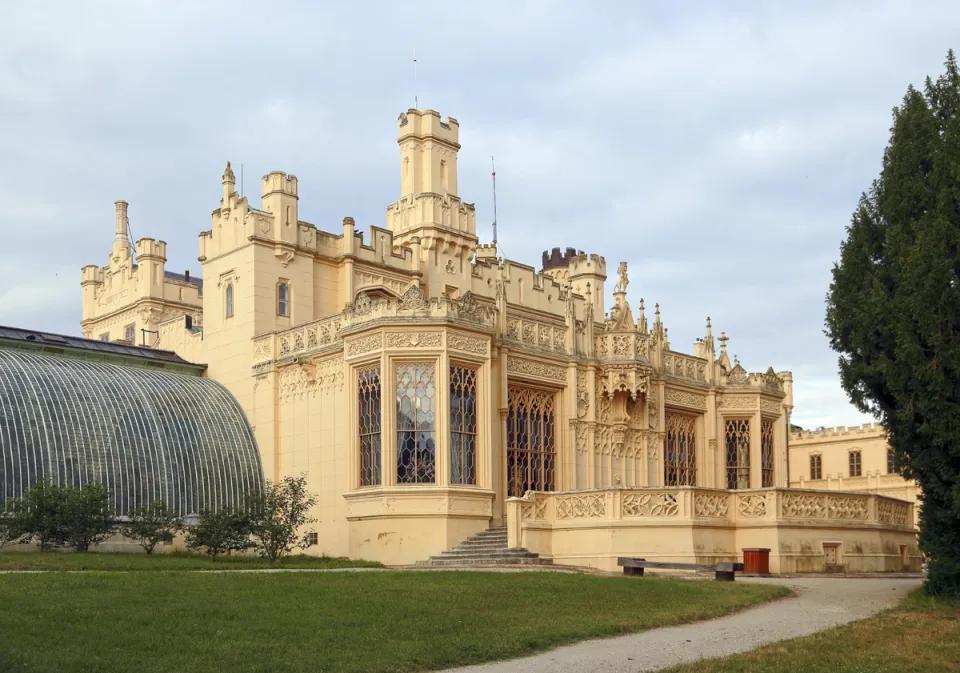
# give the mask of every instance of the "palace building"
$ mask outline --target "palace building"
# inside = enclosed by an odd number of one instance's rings
[[[400,196],[386,208],[385,226],[369,226],[363,234],[350,216],[333,232],[299,219],[298,178],[278,171],[264,176],[258,207],[239,195],[229,162],[222,176],[220,201],[198,243],[203,280],[166,271],[166,243],[151,238],[129,242],[126,202],[117,201],[114,243],[107,264],[82,268],[83,334],[90,340],[133,343],[205,365],[204,374],[230,392],[246,415],[268,480],[304,473],[317,501],[318,542],[308,553],[369,558],[396,565],[423,561],[491,528],[507,527],[508,545],[559,563],[615,569],[617,554],[681,560],[735,560],[743,547],[770,547],[772,571],[821,570],[834,565],[863,570],[898,570],[918,564],[911,503],[875,495],[790,489],[788,458],[792,375],[769,367],[752,373],[728,355],[726,334],[715,336],[707,317],[703,334],[686,348],[672,344],[660,308],[628,299],[628,264],[611,269],[613,304],[606,308],[608,269],[605,257],[568,248],[545,251],[540,269],[500,257],[496,248],[478,240],[474,207],[458,195],[459,122],[430,110],[411,109],[398,117]]]

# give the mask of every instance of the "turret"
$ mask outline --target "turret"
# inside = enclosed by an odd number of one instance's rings
[[[581,253],[570,259],[568,267],[568,278],[573,291],[583,296],[593,304],[594,314],[598,316],[603,316],[605,312],[604,307],[604,285],[606,278],[605,258],[597,254],[588,255]]]
[[[162,241],[156,241],[151,238],[142,238],[136,242],[136,249],[138,265],[138,274],[140,286],[140,292],[142,296],[163,297],[163,288],[164,270],[166,259],[166,243]]]
[[[121,261],[130,257],[130,249],[128,217],[128,202],[121,200],[115,201],[115,236],[112,255],[116,261]]]
[[[273,235],[275,239],[293,244],[297,243],[298,203],[298,181],[295,175],[288,175],[278,170],[265,175],[262,179],[262,209],[274,216]]]

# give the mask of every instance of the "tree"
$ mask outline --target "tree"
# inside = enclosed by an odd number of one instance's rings
[[[79,488],[66,488],[67,496],[64,502],[62,516],[66,537],[66,543],[78,552],[87,552],[92,545],[98,544],[110,536],[114,528],[115,513],[111,507],[109,491],[100,483],[91,483]]]
[[[883,422],[899,470],[922,486],[922,503],[919,542],[929,559],[925,589],[932,594],[960,594],[960,72],[952,49],[947,56],[945,73],[934,82],[928,77],[923,93],[910,86],[900,106],[894,109],[890,140],[884,154],[881,173],[861,199],[849,225],[827,298],[826,332],[838,356],[842,384],[855,406]]]
[[[8,543],[19,543],[24,537],[24,532],[20,527],[20,522],[16,514],[17,501],[8,499],[5,511],[0,511],[0,550]]]
[[[120,529],[122,534],[126,537],[136,540],[147,554],[151,554],[158,543],[167,543],[172,542],[175,536],[183,527],[182,519],[161,500],[155,500],[147,506],[136,508],[129,512],[129,522]]]
[[[315,518],[310,517],[309,512],[316,504],[316,497],[306,491],[306,477],[302,475],[298,477],[287,476],[278,482],[267,481],[263,492],[250,498],[249,509],[251,516],[251,531],[258,555],[273,562],[297,548],[304,549],[310,545],[309,538],[312,530],[300,533],[300,528],[315,522]]]
[[[220,555],[230,550],[238,551],[251,548],[253,544],[250,540],[250,515],[241,509],[226,508],[219,510],[204,510],[199,513],[195,524],[187,528],[186,543],[189,548],[195,550],[202,550],[214,560]]]
[[[23,490],[21,498],[8,504],[14,515],[14,524],[23,534],[21,541],[25,543],[36,541],[42,552],[67,545],[69,537],[64,515],[71,488],[53,484],[47,480],[42,480]]]

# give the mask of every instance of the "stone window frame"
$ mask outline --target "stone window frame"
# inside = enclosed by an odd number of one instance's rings
[[[136,327],[135,323],[131,323],[124,326],[124,339],[129,341],[132,345],[136,345]]]
[[[696,486],[699,472],[701,439],[702,433],[702,414],[670,407],[665,408],[664,425],[663,466],[663,485],[668,486]],[[669,451],[671,417],[682,417],[688,421],[692,421],[693,429],[692,466],[683,467],[679,462],[676,468],[682,473],[685,469],[690,478],[687,483],[670,484],[668,477],[668,464],[667,459]]]
[[[809,456],[809,477],[811,481],[823,480],[822,453],[811,453]],[[816,463],[816,471],[813,469]]]
[[[481,437],[483,425],[481,415],[482,367],[475,363],[451,359],[447,367],[447,402],[445,406],[448,416],[448,452],[450,480],[451,485],[462,486],[477,486],[479,479]],[[472,370],[474,378],[473,405],[474,429],[471,433],[454,425],[453,403],[454,369]],[[459,479],[453,472],[454,452],[459,443],[454,441],[455,434],[464,437],[472,437],[472,479]]]
[[[851,478],[861,477],[863,473],[862,468],[862,450],[858,448],[848,450],[848,476]]]
[[[225,287],[224,294],[224,315],[225,319],[231,319],[234,315],[234,310],[235,294],[234,287],[232,282],[228,282]]]
[[[275,307],[277,317],[292,318],[292,290],[289,279],[281,278],[277,280],[275,296]]]

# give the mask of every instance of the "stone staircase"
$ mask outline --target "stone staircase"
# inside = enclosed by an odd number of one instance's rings
[[[426,561],[421,561],[417,565],[442,566],[473,565],[552,565],[552,559],[542,558],[537,554],[522,548],[509,549],[507,545],[507,529],[502,527],[488,529],[477,534],[437,556],[432,556]]]

